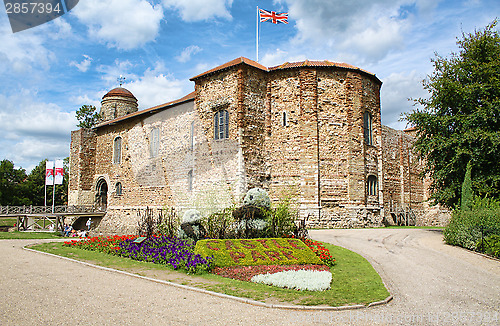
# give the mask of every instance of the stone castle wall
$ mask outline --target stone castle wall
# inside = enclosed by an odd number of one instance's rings
[[[309,227],[356,227],[379,226],[391,221],[393,208],[406,205],[419,213],[417,223],[437,225],[446,219],[441,211],[433,215],[423,214],[430,208],[421,203],[428,197],[420,173],[423,165],[410,150],[414,137],[381,125],[380,108],[380,81],[374,76],[361,71],[334,67],[305,67],[268,71],[248,65],[241,65],[213,72],[196,79],[194,101],[187,101],[147,115],[139,115],[97,128],[95,133],[73,132],[71,150],[70,202],[81,203],[94,201],[98,180],[104,179],[108,186],[108,212],[100,227],[103,232],[132,232],[137,226],[138,218],[137,211],[146,207],[160,208],[170,206],[179,209],[196,208],[208,213],[241,201],[247,190],[253,187],[262,187],[268,191],[272,200],[276,201],[289,194],[297,198],[302,218],[308,217]],[[214,140],[214,115],[219,109],[229,112],[229,133],[227,139]],[[371,114],[373,142],[367,145],[364,138],[363,116],[366,111]],[[122,137],[121,163],[113,164],[113,142],[116,137]],[[376,195],[368,195],[367,180],[370,175],[377,178]],[[152,151],[152,132],[157,129],[160,141],[157,156]],[[115,193],[118,181],[122,186],[122,194]]]

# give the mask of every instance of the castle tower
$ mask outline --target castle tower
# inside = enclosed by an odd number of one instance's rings
[[[126,89],[121,87],[116,88],[111,90],[103,96],[101,104],[101,109],[100,111],[102,122],[108,121],[134,112],[138,111],[138,106],[137,99],[130,91]]]

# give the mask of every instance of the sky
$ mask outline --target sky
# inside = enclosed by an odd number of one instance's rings
[[[125,76],[123,85],[138,98],[140,110],[180,98],[194,90],[194,84],[189,78],[241,56],[256,60],[257,7],[271,11],[289,12],[289,24],[260,23],[259,62],[267,67],[289,62],[311,60],[325,60],[348,63],[373,73],[382,81],[381,96],[382,124],[403,130],[407,123],[401,120],[401,114],[413,110],[413,102],[407,99],[428,96],[421,83],[433,70],[431,59],[437,54],[447,57],[458,50],[457,37],[484,27],[500,16],[500,0],[269,0],[263,1],[241,0],[82,0],[66,14],[47,23],[16,33],[12,33],[5,7],[0,5],[0,159],[7,159],[28,172],[43,159],[59,159],[69,156],[70,132],[78,128],[74,112],[87,103],[99,107],[103,95],[119,85],[117,78]]]

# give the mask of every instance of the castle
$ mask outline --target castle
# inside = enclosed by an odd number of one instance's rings
[[[136,97],[121,86],[110,91],[102,98],[101,115],[103,121],[94,128],[73,131],[71,135],[69,205],[101,204],[107,208],[99,229],[122,233],[133,232],[137,225],[137,209],[171,207],[182,209],[211,204],[221,208],[239,201],[248,189],[258,187],[266,189],[273,201],[286,194],[293,194],[298,201],[301,217],[306,217],[309,227],[365,227],[399,223],[402,216],[418,225],[443,225],[447,215],[425,203],[428,196],[428,181],[421,178],[422,162],[411,151],[414,130],[398,131],[382,125],[380,110],[380,90],[382,82],[373,74],[348,64],[325,61],[306,61],[266,67],[243,56],[191,78],[195,85],[195,90],[181,99],[139,111]]]

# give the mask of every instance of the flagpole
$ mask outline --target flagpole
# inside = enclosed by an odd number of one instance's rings
[[[256,32],[256,60],[258,63],[259,59],[259,20],[260,22],[259,15],[259,10],[257,5],[257,15]]]
[[[53,194],[52,205],[52,214],[54,214],[55,210],[55,192],[56,188],[55,175],[55,164],[56,160],[54,160],[54,165],[53,170],[54,168],[53,172],[54,170],[53,177],[54,175],[53,179],[54,183],[53,181],[53,192],[52,196]]]

